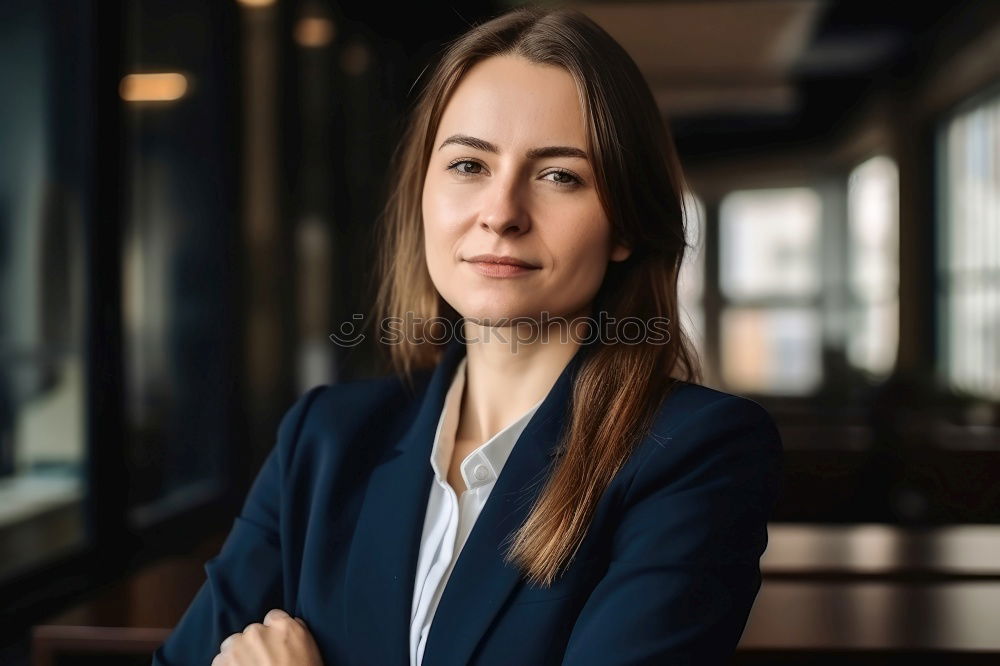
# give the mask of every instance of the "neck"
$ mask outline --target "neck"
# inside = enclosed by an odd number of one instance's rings
[[[465,385],[456,439],[477,446],[491,438],[544,398],[581,345],[589,331],[578,313],[568,320],[559,320],[544,330],[535,322],[503,327],[487,327],[465,320],[464,326],[467,354]],[[572,323],[572,335],[567,324]]]

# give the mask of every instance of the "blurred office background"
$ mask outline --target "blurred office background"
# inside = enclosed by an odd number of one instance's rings
[[[400,4],[291,0],[5,0],[0,7],[0,138],[0,664],[143,664],[189,603],[273,440],[281,413],[312,385],[378,373],[376,349],[335,346],[327,336],[367,310],[375,218],[386,190],[386,167],[416,80],[444,42],[470,26],[514,5],[501,2]],[[624,44],[643,70],[673,131],[690,183],[692,251],[683,280],[684,314],[706,363],[706,384],[755,398],[774,413],[786,445],[786,480],[763,562],[764,582],[734,664],[994,663],[1000,653],[1000,20],[997,2],[858,3],[815,0],[579,2],[578,6]]]

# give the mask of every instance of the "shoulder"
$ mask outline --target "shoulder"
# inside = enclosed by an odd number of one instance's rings
[[[779,439],[775,422],[771,414],[763,405],[748,397],[689,382],[679,381],[662,402],[654,420],[653,433],[661,436],[680,431],[691,433],[700,429],[726,427],[733,430],[760,429],[768,430]]]
[[[722,413],[732,416],[751,416],[761,420],[774,422],[772,416],[765,407],[753,399],[734,393],[730,393],[692,382],[678,381],[662,402],[656,416],[654,429],[661,435],[686,425],[693,425],[710,420]]]
[[[661,404],[649,433],[642,443],[641,462],[631,485],[630,494],[668,485],[678,490],[700,484],[741,485],[762,484],[774,490],[780,482],[784,451],[780,433],[772,416],[763,405],[747,397],[688,382],[679,382]]]
[[[774,420],[767,408],[755,400],[736,393],[730,393],[699,384],[680,381],[677,386],[664,400],[657,415],[657,424],[661,427],[669,429],[679,426],[690,420],[695,423],[709,419],[722,413],[732,416],[748,417],[774,425]]]
[[[311,410],[311,420],[320,423],[331,420],[342,422],[346,418],[361,418],[372,413],[378,413],[385,416],[388,411],[397,411],[418,398],[407,387],[400,378],[393,375],[377,377],[338,382],[317,387],[321,389]],[[416,384],[418,394],[421,384],[418,378]]]
[[[415,377],[413,388],[409,387],[398,376],[390,375],[317,385],[300,394],[284,413],[279,428],[279,441],[285,442],[287,447],[300,448],[318,440],[340,439],[362,431],[372,435],[392,428],[394,424],[402,424],[418,405],[426,377],[420,374]]]

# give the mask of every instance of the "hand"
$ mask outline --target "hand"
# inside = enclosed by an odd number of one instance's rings
[[[317,646],[304,621],[300,618],[293,618],[283,610],[275,608],[269,611],[265,616],[262,623],[251,623],[242,632],[230,635],[220,645],[220,652],[213,660],[210,666],[322,666],[322,660]]]

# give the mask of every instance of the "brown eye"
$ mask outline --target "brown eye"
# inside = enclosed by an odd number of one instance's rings
[[[450,164],[446,170],[452,170],[464,176],[478,175],[479,172],[471,172],[459,169],[459,165],[466,164],[472,165],[475,167],[481,167],[482,165],[477,162],[470,160],[460,160]]]
[[[560,178],[550,181],[561,187],[575,187],[582,184],[581,180],[569,172],[565,171],[553,171],[546,174],[544,177],[552,176],[554,175]]]

